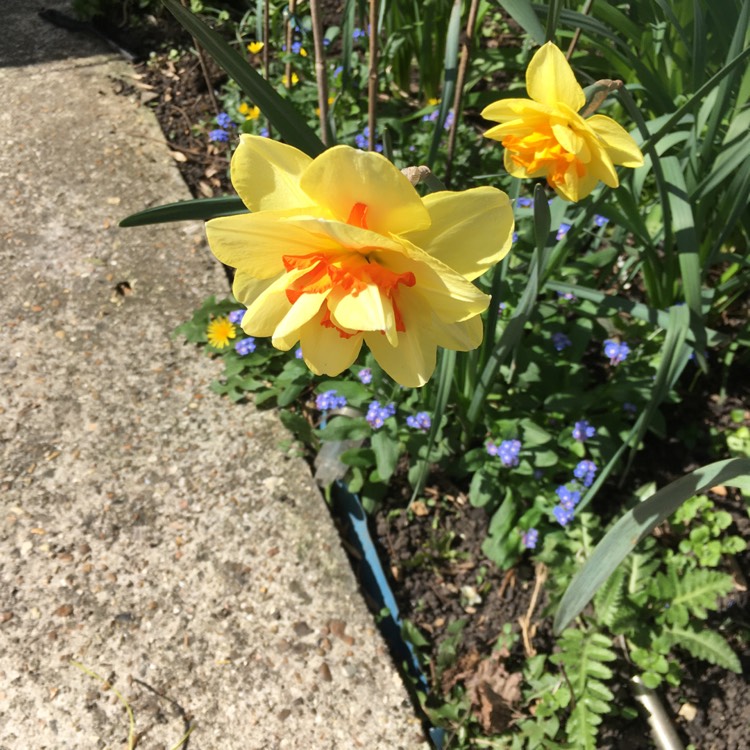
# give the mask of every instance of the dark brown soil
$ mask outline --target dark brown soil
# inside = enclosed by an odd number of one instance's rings
[[[542,586],[533,597],[541,570],[525,560],[506,574],[483,557],[480,547],[489,523],[484,510],[472,508],[462,493],[434,491],[441,499],[434,506],[418,505],[416,513],[386,507],[373,520],[373,533],[379,545],[403,615],[431,640],[433,656],[444,639],[449,625],[462,618],[467,621],[454,666],[446,671],[432,689],[448,689],[458,681],[469,682],[503,636],[503,626],[509,622],[517,639],[499,652],[507,672],[518,671],[529,649],[548,653],[553,647],[550,616],[545,616],[546,597]],[[205,74],[194,54],[171,58],[164,52],[138,67],[142,99],[157,115],[182,173],[195,198],[232,192],[227,174],[228,160],[225,148],[208,142],[206,123],[216,115]],[[704,750],[734,750],[750,746],[750,708],[745,677],[697,661],[685,663],[686,678],[680,688],[667,691],[664,702],[675,718],[682,740]],[[694,441],[677,438],[644,451],[647,461],[639,461],[636,478],[658,480],[660,485],[711,459],[705,437],[710,426],[724,427],[730,407],[743,406],[747,394],[743,385],[735,389],[735,400],[719,404],[708,396],[713,390],[688,395],[687,401],[668,415],[667,423],[701,425]],[[614,714],[606,720],[600,735],[601,748],[647,748],[651,746],[646,719],[627,720]],[[721,616],[735,637],[734,644],[746,668],[750,666],[748,601],[746,596],[728,604]],[[731,496],[713,498],[732,511],[737,527],[746,539],[750,539],[749,523],[742,502]],[[739,580],[750,578],[750,555],[746,553],[737,559]],[[219,87],[224,75],[212,65],[209,70],[210,86]],[[620,686],[621,704],[634,705],[626,689]],[[623,659],[622,686],[627,682],[626,664]],[[690,417],[684,415],[685,403],[690,404]]]

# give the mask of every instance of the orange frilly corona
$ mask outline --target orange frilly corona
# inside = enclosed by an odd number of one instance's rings
[[[265,138],[244,134],[230,164],[233,185],[251,213],[213,219],[206,224],[209,246],[220,261],[236,269],[233,294],[247,309],[241,326],[249,336],[270,337],[275,348],[288,351],[299,342],[305,363],[315,374],[337,375],[354,363],[364,342],[384,370],[400,385],[418,387],[428,381],[435,368],[437,346],[464,352],[478,347],[483,337],[482,313],[491,300],[471,282],[508,254],[512,241],[513,219],[508,195],[492,187],[480,187],[461,192],[442,191],[421,197],[406,177],[382,155],[336,145],[313,160],[295,148]]]
[[[585,104],[585,95],[563,53],[549,41],[535,53],[526,71],[526,87],[530,99],[509,98],[500,100],[486,107],[482,113],[483,118],[499,123],[485,132],[486,137],[500,141],[505,148],[504,159],[505,168],[513,177],[526,178],[546,177],[548,184],[563,198],[575,202],[589,195],[600,181],[612,188],[618,187],[619,183],[615,165],[635,168],[643,165],[642,153],[631,136],[611,118],[601,115],[584,118],[580,113]]]

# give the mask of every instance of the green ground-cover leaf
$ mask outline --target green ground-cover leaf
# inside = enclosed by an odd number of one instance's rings
[[[736,479],[750,474],[750,459],[729,459],[702,467],[671,483],[629,511],[608,531],[584,566],[575,577],[565,593],[556,613],[554,627],[556,632],[560,632],[578,615],[600,587],[642,539],[671,514],[686,500],[699,493],[719,484],[734,486]]]

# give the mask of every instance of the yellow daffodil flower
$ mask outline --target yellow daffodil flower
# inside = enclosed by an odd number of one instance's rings
[[[256,41],[248,44],[246,49],[252,54],[257,54],[263,50],[264,46],[264,42],[260,41]]]
[[[332,147],[313,160],[292,146],[244,133],[230,165],[233,185],[251,213],[213,219],[206,224],[209,246],[220,261],[237,269],[233,289],[236,299],[248,307],[241,326],[250,336],[270,336],[276,349],[289,350],[300,342],[304,361],[316,374],[337,375],[354,363],[364,341],[387,374],[404,386],[422,386],[434,372],[437,346],[460,351],[475,349],[483,340],[482,314],[491,299],[470,283],[505,256],[512,244],[513,220],[508,195],[492,187],[480,187],[462,192],[442,191],[421,197],[406,177],[382,155],[343,146]]]
[[[503,142],[505,167],[512,176],[523,178],[546,177],[548,183],[561,197],[574,202],[590,194],[599,181],[614,188],[620,184],[614,165],[636,168],[643,165],[642,153],[631,136],[610,117],[595,115],[584,119],[579,112],[585,106],[585,95],[563,53],[549,41],[535,53],[526,71],[526,87],[530,99],[505,98],[488,106],[482,112],[483,118],[500,123],[485,132],[485,136]]]

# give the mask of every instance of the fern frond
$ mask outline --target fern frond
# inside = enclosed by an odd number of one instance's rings
[[[655,572],[659,568],[661,563],[657,555],[656,543],[653,537],[647,537],[625,563],[627,571],[626,594],[638,604],[643,602],[639,600],[643,598]]]
[[[620,565],[596,593],[594,597],[594,604],[598,621],[606,626],[611,628],[619,613],[623,598],[623,585],[626,573],[625,567]]]
[[[686,650],[693,656],[741,674],[742,670],[740,660],[727,641],[715,631],[709,630],[703,630],[699,631],[691,628],[674,627],[663,630],[663,635],[675,646]]]
[[[709,610],[716,610],[719,597],[728,593],[733,589],[734,584],[731,576],[719,571],[698,568],[684,572],[680,577],[673,568],[666,574],[661,573],[656,576],[652,589],[655,596],[666,603],[665,608],[659,618],[664,622],[680,626],[686,626],[691,616],[700,619],[706,619]]]
[[[579,701],[570,716],[565,727],[568,738],[569,746],[582,750],[596,750],[597,744],[598,727],[602,720],[600,715],[592,710],[587,701]]]
[[[611,640],[602,633],[568,629],[562,633],[558,642],[561,652],[553,655],[550,660],[564,669],[572,689],[575,702],[574,707],[566,724],[568,741],[572,747],[595,750],[598,727],[601,722],[601,716],[609,712],[614,696],[603,681],[610,680],[613,673],[607,663],[616,659]]]

